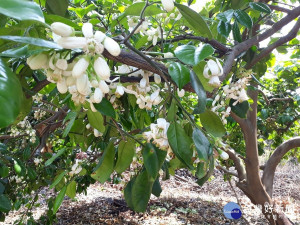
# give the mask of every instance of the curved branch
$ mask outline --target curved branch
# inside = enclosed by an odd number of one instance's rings
[[[300,147],[300,136],[293,138],[286,141],[276,148],[276,149],[266,163],[262,178],[262,182],[264,185],[268,194],[272,197],[273,189],[273,183],[275,172],[277,166],[280,162],[283,156],[290,150],[294,148]]]
[[[278,40],[264,49],[255,57],[253,59],[250,63],[246,65],[246,68],[250,68],[253,66],[263,58],[269,55],[274,49],[291,40],[296,37],[298,32],[300,28],[300,19],[298,19],[298,20],[294,26],[288,34],[282,37]]]
[[[235,58],[250,48],[254,45],[255,45],[262,41],[271,36],[278,31],[284,26],[289,23],[300,15],[300,6],[299,6],[292,10],[291,10],[289,14],[282,19],[276,23],[269,29],[261,34],[255,36],[250,39],[247,40],[236,45],[228,55],[223,66],[223,70],[224,70],[223,74],[220,78],[221,82],[222,81],[224,80],[231,70]]]
[[[270,8],[270,9],[283,12],[286,13],[290,13],[291,10],[277,5],[272,5],[268,4],[268,5]]]

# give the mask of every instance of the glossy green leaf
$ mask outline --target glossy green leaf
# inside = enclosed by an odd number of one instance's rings
[[[159,169],[161,169],[158,166],[158,158],[155,150],[151,143],[147,143],[145,148],[143,150],[143,157],[144,165],[149,175],[152,177],[153,181],[155,180],[158,174]]]
[[[214,53],[214,49],[211,45],[207,44],[204,44],[203,46],[197,47],[190,45],[182,45],[176,48],[174,52],[177,58],[181,60],[183,62],[187,64],[193,65],[193,66],[198,64],[201,61],[210,56]]]
[[[260,2],[250,2],[249,5],[251,8],[260,12],[266,13],[268,14],[272,12],[272,11],[268,5],[264,3]]]
[[[170,124],[170,125],[167,132],[167,135],[169,143],[174,153],[188,168],[193,169],[192,163],[191,160],[193,153],[191,146],[192,142],[190,137],[185,133],[185,131],[179,123],[174,122]]]
[[[200,35],[208,38],[212,40],[213,36],[208,26],[202,16],[195,11],[188,7],[188,6],[175,3],[176,7],[180,10],[179,11],[182,15],[192,27],[196,33],[200,34]]]
[[[10,211],[12,207],[10,199],[5,195],[4,194],[0,194],[0,212],[8,212]]]
[[[100,159],[98,164],[95,170],[91,176],[94,179],[100,182],[100,183],[104,183],[110,176],[113,171],[114,167],[114,158],[115,154],[114,141],[111,141],[107,147],[106,148],[103,154]]]
[[[197,111],[195,112],[200,113],[201,113],[205,111],[206,105],[206,91],[205,91],[203,86],[196,74],[191,70],[190,72],[190,76],[191,84],[195,92],[198,96],[198,100]]]
[[[241,103],[238,103],[235,105],[232,104],[236,101],[232,99],[231,99],[229,103],[230,106],[232,111],[238,116],[241,118],[246,118],[248,110],[249,110],[250,106],[248,101],[245,101]]]
[[[21,0],[1,0],[0,3],[0,14],[7,15],[5,16],[11,17],[18,20],[33,20],[38,21],[43,23],[45,22],[43,14],[41,9],[39,5],[34,2]]]
[[[29,56],[28,51],[29,51],[28,49],[28,45],[27,45],[20,47],[6,50],[6,51],[0,53],[0,56],[3,57],[19,58],[25,56]]]
[[[168,109],[167,117],[167,121],[175,121],[176,119],[176,114],[178,110],[177,103],[176,105],[176,100],[173,99],[169,108]]]
[[[132,139],[128,139],[127,141],[122,140],[119,145],[118,148],[118,159],[115,167],[115,171],[120,174],[126,170],[130,165],[133,159],[133,157],[135,153],[135,143]]]
[[[226,131],[223,124],[221,120],[217,114],[209,110],[206,110],[205,112],[200,115],[200,119],[203,126],[209,133],[216,137],[222,137],[225,133]]]
[[[96,129],[102,133],[106,130],[105,129],[103,117],[101,113],[97,111],[98,112],[93,112],[93,111],[89,109],[87,112],[88,120],[91,126]]]
[[[159,180],[159,176],[155,181],[152,188],[152,194],[156,196],[157,197],[159,197],[162,191],[162,190]]]
[[[212,156],[211,155],[209,165],[209,169],[205,176],[200,179],[198,179],[197,184],[201,186],[210,178],[214,171],[214,157]]]
[[[56,213],[58,210],[61,204],[64,199],[65,193],[66,195],[67,186],[64,186],[59,193],[56,198],[54,202],[53,209],[53,214],[57,214]]]
[[[173,80],[177,85],[179,89],[182,89],[184,85],[188,83],[190,81],[189,70],[189,69],[182,64],[177,62],[173,62],[168,69],[168,71],[170,75]]]
[[[226,22],[230,22],[233,16],[234,12],[234,10],[232,9],[230,9],[226,11],[218,14],[217,17],[219,20]]]
[[[9,174],[9,167],[5,166],[7,165],[0,164],[0,177],[3,178],[7,177]]]
[[[49,188],[51,189],[55,187],[64,177],[67,173],[67,171],[64,171],[60,173],[53,182],[50,186]]]
[[[98,111],[104,115],[109,116],[113,118],[117,117],[116,116],[115,111],[111,103],[105,98],[103,98],[101,102],[96,104],[94,104],[94,106]]]
[[[149,176],[146,170],[143,170],[136,178],[132,187],[132,194],[131,192],[132,198],[132,202],[134,211],[139,212],[143,212],[146,210],[148,203],[148,202],[150,199],[151,194],[152,190],[153,182],[149,180]]]
[[[210,155],[211,154],[210,149],[210,143],[204,134],[199,129],[195,128],[193,132],[193,139],[199,159],[204,161],[207,162]]]
[[[64,123],[67,121],[68,121],[63,133],[63,137],[66,137],[70,131],[72,127],[74,124],[75,120],[77,117],[78,113],[74,111],[71,111],[71,113],[70,111],[66,117],[65,116]]]
[[[132,188],[134,183],[136,179],[136,175],[135,177],[132,177],[130,181],[127,184],[124,189],[124,197],[126,202],[129,208],[130,207],[132,210],[134,207],[132,201]]]
[[[14,36],[0,36],[0,39],[16,42],[20,43],[29,44],[42,47],[53,49],[61,49],[63,48],[54,42],[48,41],[43,39],[30,37]]]
[[[234,14],[235,17],[238,22],[249,29],[251,29],[253,25],[253,22],[251,18],[245,11],[239,9],[235,11]]]
[[[73,181],[69,183],[67,187],[66,194],[67,196],[73,199],[74,197],[75,199],[76,193],[76,185],[77,185],[76,181],[73,180]]]
[[[237,22],[235,21],[232,28],[233,36],[234,40],[240,43],[241,41],[242,43],[242,38],[241,36],[240,29]]]
[[[6,127],[7,126],[14,122],[18,115],[20,111],[23,99],[24,98],[22,88],[20,83],[17,77],[16,76],[1,58],[0,59],[0,108],[2,109],[0,112],[0,128]]]
[[[60,156],[65,152],[66,148],[61,148],[63,149],[60,149],[57,153],[52,155],[52,157],[45,162],[45,166],[47,166],[51,165],[54,161],[56,159]]]
[[[126,10],[124,12],[125,15],[134,16],[140,16],[140,15],[142,11],[145,6],[146,3],[144,2],[137,2],[126,8]],[[151,5],[147,7],[144,13],[145,16],[151,16],[156,15],[162,13],[166,13],[155,5]]]
[[[228,22],[220,21],[217,27],[217,31],[226,38],[228,37],[231,31],[231,24]]]
[[[46,0],[46,9],[49,14],[53,14],[61,16],[65,16],[67,12],[68,4],[69,6],[69,1],[67,0]]]

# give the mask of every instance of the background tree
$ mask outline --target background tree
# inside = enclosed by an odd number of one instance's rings
[[[74,198],[77,193],[85,192],[88,186],[96,181],[103,183],[112,177],[116,181],[132,163],[134,155],[140,163],[134,170],[135,174],[124,189],[125,199],[129,207],[138,212],[145,211],[151,194],[159,196],[161,192],[160,177],[166,179],[178,168],[186,167],[194,172],[200,186],[212,175],[215,166],[236,178],[237,186],[249,197],[253,204],[259,205],[270,224],[292,224],[283,212],[276,211],[272,196],[275,170],[282,158],[291,155],[299,158],[299,153],[289,151],[300,146],[298,134],[299,76],[299,42],[298,38],[300,7],[296,1],[283,2],[263,1],[210,1],[198,13],[192,9],[194,1],[121,1],[47,0],[41,1],[1,0],[0,5],[1,22],[0,51],[0,95],[1,99],[0,124],[1,129],[0,162],[0,215],[3,221],[6,213],[25,204],[28,208],[27,215],[38,199],[38,191],[43,187],[55,188],[58,193],[56,197],[48,199],[47,223],[52,223],[65,195]],[[259,154],[265,154],[266,139],[270,140],[274,150],[265,165],[259,165]],[[280,53],[291,53],[289,60],[280,64],[273,53],[275,49]],[[280,34],[280,30],[289,23],[288,33]],[[266,47],[260,44],[269,38],[270,42]],[[263,75],[272,73],[274,78],[268,79]],[[235,166],[236,172],[229,171],[229,166]]]

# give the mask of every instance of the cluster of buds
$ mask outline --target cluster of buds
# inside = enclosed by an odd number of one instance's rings
[[[131,31],[138,25],[140,17],[136,16],[131,16],[133,17],[129,17],[128,20],[129,31]],[[149,23],[149,22],[145,20],[146,21],[143,21],[141,25],[135,30],[134,34],[136,34],[140,32],[143,34],[148,29]]]
[[[145,132],[143,134],[146,140],[149,142],[153,139],[153,143],[159,148],[163,150],[168,150],[169,148],[169,144],[167,136],[167,131],[169,127],[170,123],[168,122],[163,118],[158,118],[156,124],[152,123],[150,126],[151,131]]]
[[[13,176],[12,176],[8,178],[9,180],[9,182],[13,182],[15,180],[16,183],[21,183],[22,181],[22,177],[16,176],[17,175]]]
[[[247,95],[246,90],[245,90],[249,81],[250,77],[248,75],[247,77],[243,77],[237,81],[236,82],[232,82],[228,85],[225,85],[223,88],[224,93],[227,99],[232,99],[236,100],[233,104],[234,107],[237,103],[241,103],[248,100],[249,98]]]
[[[94,33],[92,23],[84,23],[82,27],[82,32],[84,37],[75,37],[73,28],[65,24],[59,22],[55,22],[51,26],[53,33],[53,37],[57,44],[66,49],[83,49],[84,55],[76,58],[75,60],[71,60],[71,55],[68,53],[54,53],[50,55],[43,53],[29,57],[27,62],[31,69],[46,69],[47,71],[46,75],[49,81],[57,84],[57,88],[60,93],[64,94],[68,92],[72,95],[72,99],[76,105],[87,101],[91,104],[91,108],[94,112],[96,110],[92,103],[100,103],[105,94],[109,93],[109,87],[106,82],[110,82],[110,69],[102,54],[105,48],[112,56],[118,56],[121,51],[119,44],[99,30]]]
[[[209,79],[209,80],[208,84],[215,88],[220,87],[221,83],[219,77],[223,75],[223,69],[218,59],[215,61],[211,59],[210,58],[204,68],[203,75],[205,78]]]
[[[25,138],[29,140],[30,142],[35,143],[36,139],[36,132],[32,127],[29,121],[28,122],[28,117],[25,117],[24,120],[19,122],[16,126],[12,126],[10,129],[10,136],[16,137],[17,136],[21,135],[25,135]]]
[[[34,112],[34,117],[36,120],[40,120],[42,118],[46,115],[46,111],[44,111],[40,109],[38,109],[38,110]]]

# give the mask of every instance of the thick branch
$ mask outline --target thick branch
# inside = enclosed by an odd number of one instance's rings
[[[286,13],[290,13],[291,11],[292,10],[282,7],[281,7],[277,5],[267,5],[271,8],[270,9],[283,12]]]
[[[293,138],[286,141],[279,146],[278,146],[269,159],[265,165],[265,167],[264,172],[262,177],[262,181],[269,195],[272,196],[273,190],[273,182],[276,168],[285,154],[290,150],[294,148],[300,147],[300,136]]]
[[[267,47],[258,54],[250,63],[246,65],[246,68],[250,68],[253,66],[263,58],[269,55],[274,49],[291,40],[296,37],[298,32],[300,28],[300,19],[298,19],[298,20],[294,26],[288,34],[282,37],[278,40],[272,44]]]
[[[244,167],[243,164],[242,160],[239,158],[237,154],[232,151],[227,150],[226,152],[229,156],[229,158],[233,160],[235,167],[238,173],[237,174],[238,179],[239,177],[239,182],[242,182],[246,180],[246,172]]]
[[[281,29],[284,26],[289,23],[300,15],[300,6],[290,11],[288,15],[276,23],[269,29],[261,34],[255,36],[250,39],[247,40],[236,45],[228,55],[223,66],[224,73],[221,77],[222,82],[224,80],[231,70],[235,58],[242,53],[246,51],[254,45],[255,45],[262,41],[271,36]]]

